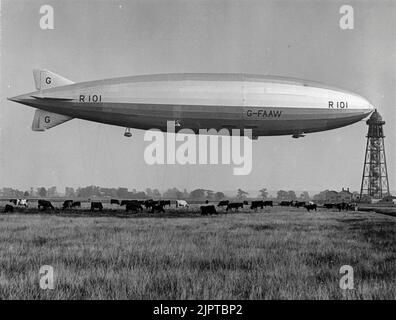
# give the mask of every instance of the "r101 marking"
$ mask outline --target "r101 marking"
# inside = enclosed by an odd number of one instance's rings
[[[102,100],[102,96],[100,95],[96,95],[97,94],[93,95],[80,95],[79,98],[79,102],[92,102],[96,103],[97,102],[101,102]]]
[[[345,101],[329,101],[328,103],[328,107],[330,108],[343,109],[347,109],[348,107],[348,103],[347,101],[343,102]]]

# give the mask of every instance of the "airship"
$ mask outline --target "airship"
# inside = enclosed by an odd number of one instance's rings
[[[131,137],[131,128],[146,130],[154,129],[167,131],[169,121],[174,121],[177,131],[187,127],[195,133],[199,133],[200,129],[214,129],[218,132],[223,129],[251,129],[253,139],[263,136],[290,135],[295,138],[302,137],[308,133],[318,132],[347,126],[357,122],[368,116],[374,109],[373,105],[365,98],[355,93],[314,82],[286,77],[243,74],[215,74],[193,73],[142,75],[76,83],[45,69],[35,69],[33,73],[36,91],[12,97],[8,99],[37,109],[32,124],[32,131],[44,131],[75,118],[118,126],[125,127],[125,136]]]

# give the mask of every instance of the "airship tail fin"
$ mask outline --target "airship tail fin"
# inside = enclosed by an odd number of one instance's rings
[[[37,90],[47,89],[55,87],[73,84],[74,82],[50,71],[43,69],[35,69],[34,68],[33,73],[35,84]]]
[[[35,113],[32,125],[32,130],[35,131],[44,131],[51,128],[61,124],[67,121],[72,119],[72,117],[67,117],[69,116],[62,115],[55,113],[53,113],[39,109],[37,109]]]

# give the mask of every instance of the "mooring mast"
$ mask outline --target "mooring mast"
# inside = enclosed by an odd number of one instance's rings
[[[363,171],[360,195],[360,199],[366,196],[376,199],[381,199],[389,194],[390,196],[386,162],[384,140],[383,126],[385,123],[379,113],[375,110],[366,122],[368,126],[367,143]]]

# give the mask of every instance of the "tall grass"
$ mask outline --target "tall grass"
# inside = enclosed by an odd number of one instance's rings
[[[191,213],[185,216],[174,213],[152,217],[147,215],[89,216],[82,214],[55,215],[45,214],[13,214],[0,216],[0,299],[392,299],[396,299],[395,218],[371,213],[341,213],[323,210],[316,213],[308,213],[301,209],[272,208],[260,213],[234,213],[226,215],[203,217]],[[55,289],[42,291],[39,286],[39,270],[42,265],[54,266],[55,278]],[[354,290],[342,290],[339,286],[340,275],[339,270],[342,265],[351,265],[354,269]]]

